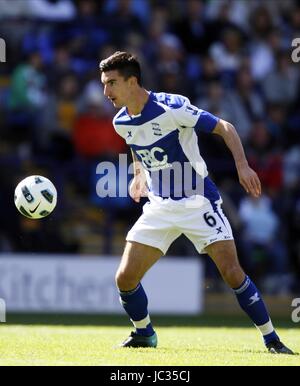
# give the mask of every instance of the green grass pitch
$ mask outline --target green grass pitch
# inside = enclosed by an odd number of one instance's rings
[[[159,347],[155,349],[128,349],[114,348],[117,344],[126,338],[131,331],[131,327],[125,316],[77,316],[73,315],[65,316],[45,315],[41,316],[19,315],[8,315],[6,324],[2,323],[0,327],[1,336],[0,347],[0,366],[56,366],[107,365],[111,366],[124,365],[142,366],[146,365],[179,366],[183,365],[194,366],[218,365],[223,366],[245,365],[278,366],[300,366],[300,356],[272,355],[265,351],[259,332],[243,318],[215,317],[166,317],[156,316],[152,317],[159,337]],[[278,331],[284,343],[296,352],[300,353],[300,325],[288,321],[274,320]]]

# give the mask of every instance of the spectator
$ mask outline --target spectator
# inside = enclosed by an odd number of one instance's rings
[[[76,69],[72,61],[72,56],[71,58],[70,50],[67,44],[60,44],[55,46],[53,51],[53,55],[52,59],[47,68],[46,71],[47,76],[50,87],[53,89],[57,81],[61,79],[65,76],[71,73],[75,73]]]
[[[241,35],[239,31],[235,29],[226,29],[221,42],[217,42],[212,45],[210,49],[210,54],[214,60],[217,65],[222,77],[225,84],[229,87],[233,82],[234,78],[238,71],[241,65],[242,61],[242,39]]]
[[[270,194],[277,193],[283,188],[283,166],[282,153],[274,147],[274,139],[268,130],[264,121],[257,120],[254,125],[250,137],[248,156],[249,162],[257,173],[265,190],[267,190]]]
[[[117,158],[118,154],[124,152],[126,148],[123,139],[116,134],[112,126],[112,117],[108,115],[105,109],[103,95],[100,87],[98,92],[91,90],[86,96],[86,109],[76,120],[74,125],[73,140],[76,151],[82,156],[94,159]]]
[[[299,145],[295,145],[295,146],[285,153],[283,162],[284,168],[284,183],[285,187],[292,190],[296,187],[300,180],[300,147]]]
[[[263,196],[258,199],[248,198],[244,198],[241,203],[239,212],[241,220],[244,224],[244,231],[242,237],[244,245],[244,253],[247,257],[246,261],[249,265],[250,273],[260,279],[269,272],[276,275],[282,275],[286,273],[288,268],[287,252],[282,241],[279,236],[280,224],[279,218],[272,209],[270,198]]]
[[[235,2],[229,2],[225,0],[215,2],[211,2],[206,5],[206,9],[205,14],[208,22],[207,27],[207,32],[210,39],[210,47],[214,42],[218,42],[222,41],[225,31],[231,30],[235,30],[240,31],[241,35],[243,32],[235,21],[233,17],[233,8],[237,8]],[[249,5],[247,8],[249,9]]]
[[[42,109],[45,108],[48,98],[46,77],[42,71],[42,60],[39,52],[33,52],[29,54],[28,60],[18,66],[12,74],[10,92],[8,103],[8,124],[10,127],[12,132],[11,134],[15,141],[18,142],[26,140],[31,140],[36,146],[37,138],[37,131]]]
[[[131,5],[132,4],[131,0],[116,0],[116,7],[112,11],[108,13],[109,28],[112,32],[112,38],[114,43],[121,46],[125,44],[128,32],[131,31],[135,32],[139,34],[145,34],[145,30],[141,20],[139,16]],[[123,30],[122,34],[118,33]],[[115,28],[116,25],[119,28]]]
[[[97,57],[100,47],[105,44],[108,43],[111,37],[110,30],[106,25],[107,23],[101,11],[101,4],[95,0],[78,0],[77,5],[77,16],[67,23],[63,23],[55,28],[55,40],[57,45],[63,45],[69,48],[68,49],[71,57],[72,68],[79,76],[84,77],[87,72],[94,69],[97,65]]]
[[[292,104],[295,100],[297,96],[299,76],[299,72],[292,64],[290,58],[290,52],[281,51],[277,54],[276,61],[276,69],[275,69],[267,75],[262,83],[262,86],[266,100],[269,103]]]
[[[0,20],[10,19],[17,18],[19,17],[28,15],[29,11],[29,9],[27,5],[27,3],[22,0],[2,0],[0,3]]]
[[[45,106],[47,98],[46,89],[46,79],[41,70],[43,63],[39,51],[30,53],[27,61],[16,68],[12,76],[11,92],[9,102],[10,108],[14,111],[37,110],[41,107]]]
[[[79,100],[78,95],[80,87],[77,77],[74,74],[70,73],[60,79],[57,88],[50,98],[45,112],[42,117],[41,124],[44,130],[40,133],[39,138],[42,148],[51,152],[52,156],[61,158],[62,154],[64,159],[73,154],[70,148],[73,131],[79,107]],[[59,151],[59,143],[64,143],[64,155]],[[66,151],[68,147],[70,151]]]
[[[188,0],[184,3],[186,3],[185,13],[183,17],[178,20],[174,25],[173,30],[176,35],[180,38],[183,45],[190,54],[200,54],[202,55],[207,53],[210,42],[210,36],[208,36],[206,23],[204,13],[205,8],[202,0]]]
[[[143,50],[145,57],[149,62],[154,63],[158,60],[156,56],[157,56],[157,49],[160,43],[162,36],[168,32],[168,15],[166,7],[161,6],[157,6],[157,7],[153,9],[150,20],[149,24],[147,25],[147,29],[146,34],[147,38],[144,44]]]
[[[220,82],[216,81],[211,81],[206,87],[205,97],[200,99],[195,103],[203,109],[209,111],[225,120],[231,121],[231,118],[229,114],[227,110],[231,107],[225,95],[225,91]]]
[[[71,0],[57,0],[54,2],[50,0],[27,0],[27,6],[30,11],[31,16],[42,20],[59,22],[62,21],[70,20],[74,18],[76,14],[76,10],[74,5]]]
[[[274,27],[274,20],[272,20],[271,14],[266,5],[263,2],[262,5],[255,8],[250,15],[250,24],[252,27],[252,38],[249,45],[251,57],[252,74],[255,80],[262,80],[275,66],[275,61],[274,42],[279,42],[276,39],[278,35],[277,31]]]
[[[237,75],[236,87],[227,93],[226,99],[228,102],[228,108],[230,119],[237,129],[242,139],[246,142],[248,139],[250,134],[252,123],[255,119],[263,118],[264,112],[264,103],[259,93],[256,91],[254,81],[249,70],[246,68],[242,68]]]

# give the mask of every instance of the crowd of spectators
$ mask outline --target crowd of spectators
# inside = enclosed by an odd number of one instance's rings
[[[129,153],[125,143],[113,130],[111,121],[115,112],[103,96],[98,69],[99,61],[117,50],[125,50],[137,55],[143,65],[144,85],[149,89],[186,95],[196,105],[234,124],[241,137],[251,166],[257,171],[263,186],[263,196],[257,200],[245,195],[239,184],[232,157],[222,141],[214,136],[199,135],[199,145],[213,178],[223,194],[225,210],[233,226],[242,262],[250,274],[265,283],[270,292],[297,290],[300,286],[300,64],[292,61],[292,40],[300,36],[300,2],[295,0],[275,1],[255,0],[27,0],[0,0],[0,37],[6,41],[6,63],[0,63],[0,252],[50,252],[86,254],[121,253],[125,233],[138,217],[141,208],[128,199],[101,199],[94,193],[97,182],[96,165],[102,161],[118,162],[119,153]],[[59,191],[59,207],[48,220],[34,222],[20,216],[13,206],[13,190],[19,180],[30,174],[42,174],[52,179]],[[184,237],[171,246],[170,254],[185,256],[197,253]],[[207,263],[207,275],[214,275],[212,267]]]

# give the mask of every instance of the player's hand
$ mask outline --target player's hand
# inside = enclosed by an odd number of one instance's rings
[[[261,188],[261,183],[255,171],[252,169],[246,164],[243,165],[239,166],[238,165],[237,169],[239,177],[239,181],[244,188],[248,194],[250,194],[256,198],[258,198],[261,194],[262,193]]]
[[[135,202],[139,203],[142,196],[143,197],[147,197],[148,195],[148,189],[146,180],[141,173],[137,176],[135,176],[131,183],[129,191],[130,192],[130,196]]]

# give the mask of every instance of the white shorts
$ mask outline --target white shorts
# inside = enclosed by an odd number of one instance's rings
[[[207,246],[217,241],[234,240],[231,227],[221,208],[222,198],[213,205],[206,199],[202,200],[201,204],[197,206],[189,205],[191,201],[188,197],[187,199],[176,201],[169,199],[151,200],[144,205],[143,209],[143,213],[129,232],[126,238],[127,241],[133,241],[151,246],[159,249],[165,254],[172,243],[182,234],[186,235],[191,241],[199,253],[205,253],[204,250]]]

